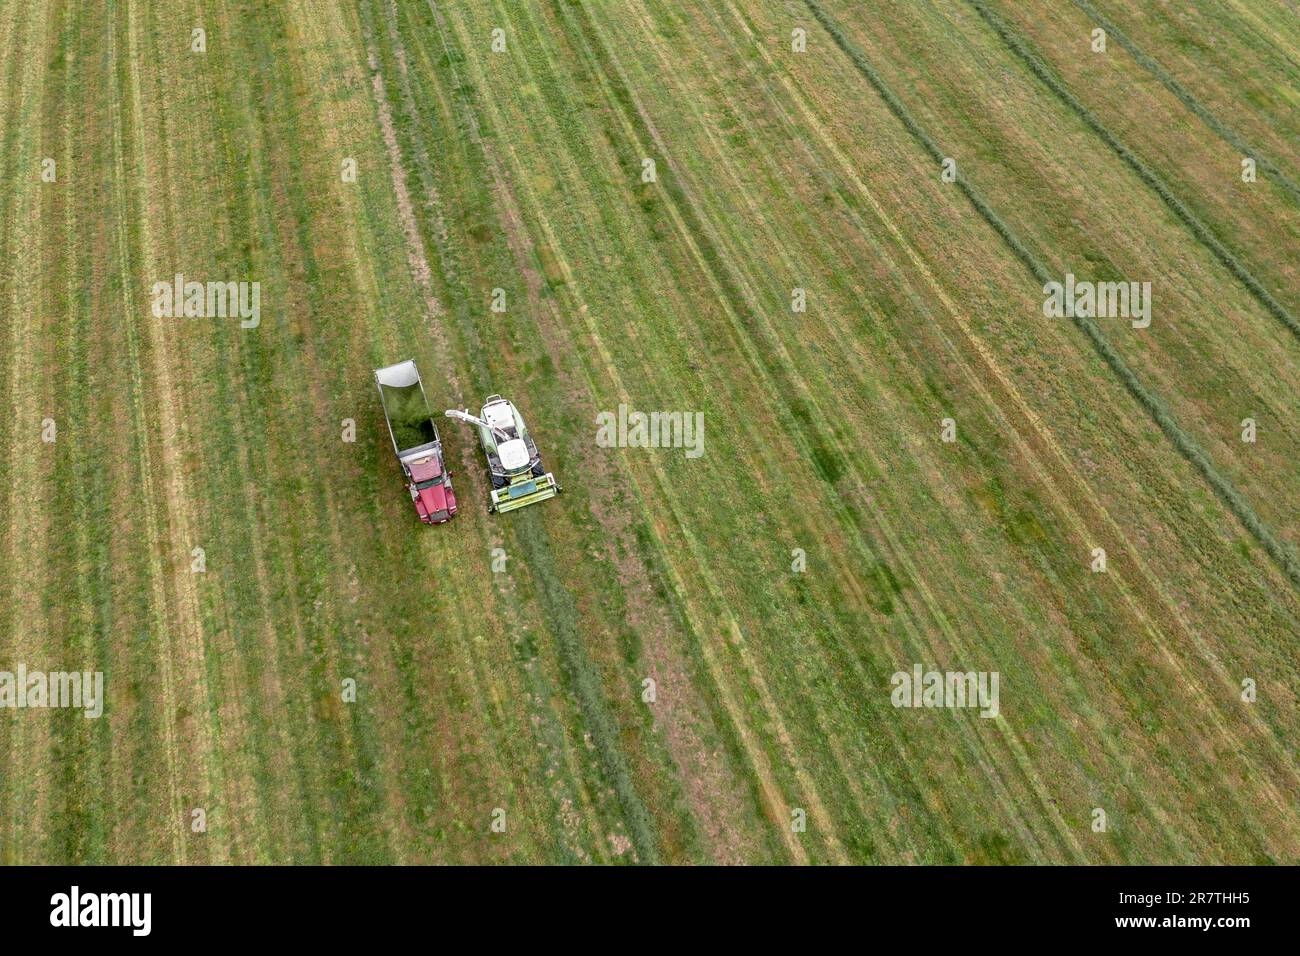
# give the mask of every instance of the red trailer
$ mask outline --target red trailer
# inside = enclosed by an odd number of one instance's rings
[[[444,523],[455,515],[457,510],[450,474],[446,468],[441,444],[415,362],[408,360],[374,372],[393,446],[405,477],[408,490],[421,521],[427,524]]]

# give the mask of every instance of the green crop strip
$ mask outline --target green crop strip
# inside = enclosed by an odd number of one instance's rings
[[[1053,93],[1084,121],[1165,203],[1193,234],[1248,290],[1265,309],[1300,339],[1300,322],[1259,281],[1170,188],[1166,182],[1126,145],[1085,105],[1070,90],[1025,41],[981,0],[968,0],[971,4],[1003,41]]]
[[[1085,334],[1096,351],[1184,458],[1197,469],[1216,494],[1255,538],[1293,584],[1300,589],[1300,562],[1289,548],[1279,541],[1233,484],[1219,472],[1208,455],[1179,425],[1160,399],[1142,383],[1092,320],[1076,316],[1071,320]],[[866,78],[896,116],[938,164],[947,156],[914,118],[858,47],[849,40],[837,23],[816,0],[804,0],[806,6],[860,73]],[[1045,284],[1055,280],[1051,272],[1028,248],[965,177],[959,177],[956,183],[971,204],[1025,264],[1037,280]]]

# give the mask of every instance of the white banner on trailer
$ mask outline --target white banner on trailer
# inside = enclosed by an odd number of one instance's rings
[[[378,384],[396,388],[405,388],[416,384],[419,380],[419,375],[413,360],[409,360],[380,369],[376,369],[374,373]]]

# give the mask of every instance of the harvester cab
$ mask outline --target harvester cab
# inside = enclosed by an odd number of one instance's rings
[[[374,372],[393,446],[406,480],[407,488],[420,520],[427,524],[444,523],[455,515],[457,507],[450,475],[446,468],[441,444],[415,363],[409,360]]]
[[[488,397],[477,417],[464,410],[448,409],[445,415],[477,426],[492,489],[488,513],[505,513],[554,497],[563,490],[552,474],[546,472],[536,445],[516,407],[509,401],[498,395]]]

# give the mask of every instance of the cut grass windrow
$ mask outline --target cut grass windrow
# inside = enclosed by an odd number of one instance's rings
[[[1092,319],[1075,316],[1071,320],[1085,334],[1096,351],[1184,458],[1197,469],[1215,493],[1255,538],[1293,584],[1300,589],[1300,559],[1276,537],[1232,483],[1220,473],[1207,453],[1180,426],[1161,400],[1141,382]],[[941,164],[947,155],[918,123],[857,46],[847,37],[837,23],[816,0],[804,0],[806,6],[839,47],[936,163]],[[1056,280],[1053,274],[1026,246],[964,176],[957,179],[957,185],[977,211],[1026,265],[1037,280],[1045,284]]]
[[[157,671],[156,698],[140,711],[160,715],[166,756],[165,773],[169,821],[183,820],[183,801],[194,792],[186,790],[190,764],[197,762],[183,747],[178,717],[177,690],[182,680],[181,665],[175,658],[167,618],[167,574],[156,544],[162,540],[163,528],[156,504],[162,497],[157,490],[162,483],[153,464],[147,410],[146,366],[142,359],[144,342],[134,322],[124,322],[130,380],[131,428],[145,514],[149,628],[144,645],[155,642],[159,652],[144,666],[150,679],[156,661]],[[128,171],[129,139],[135,126],[132,93],[139,90],[129,71],[134,58],[128,55],[119,56],[119,31],[126,33],[129,48],[131,30],[128,17],[118,17],[115,3],[110,2],[107,15],[110,27],[108,62],[112,65],[110,103],[112,136],[113,198],[116,209],[113,248],[118,305],[125,316],[140,314],[133,297],[132,263],[140,258],[136,243],[131,240],[132,226],[142,220],[131,205],[131,184],[135,181]],[[179,827],[172,825],[165,829],[171,860],[188,861],[188,848]],[[136,777],[143,798],[148,799],[145,774]]]
[[[1140,66],[1155,78],[1224,141],[1246,157],[1254,158],[1258,168],[1296,199],[1300,201],[1300,186],[1288,176],[1270,159],[1249,143],[1238,133],[1220,120],[1184,86],[1088,0],[1070,0],[1074,5],[1100,26],[1128,52]]]
[[[726,703],[728,699],[723,688],[714,687],[706,696],[711,701],[720,700],[725,701],[715,709],[715,718],[724,735],[731,737],[733,752],[737,753],[737,762],[745,763],[745,746],[742,742],[740,728],[733,726]],[[679,588],[679,601],[672,602],[684,630],[694,635],[694,640],[688,642],[689,649],[693,652],[699,648],[699,643],[706,640],[695,621],[695,616],[689,608],[689,602],[682,596]],[[673,580],[667,587],[677,587],[673,564],[668,558],[668,551],[663,549],[663,545],[656,541],[656,546],[645,550],[647,564],[652,575],[659,558],[662,557],[668,578]],[[481,142],[480,123],[476,111],[483,108],[481,104],[476,104],[467,91],[465,107],[465,124],[474,142]],[[519,211],[512,206],[511,193],[502,186],[502,199],[512,211],[508,214],[513,220],[520,221]],[[695,658],[704,681],[711,682],[712,677],[707,665]],[[588,307],[578,296],[575,311],[581,315],[588,315]],[[502,183],[502,171],[497,167],[497,160],[489,158],[489,162],[496,178]],[[601,349],[605,360],[604,366],[611,375],[616,375],[615,367]],[[548,230],[538,241],[554,244],[556,239]],[[584,370],[590,388],[594,388],[590,367],[584,363]],[[758,787],[757,779],[761,776],[761,771],[752,770],[748,777]],[[527,189],[523,190],[525,199],[537,200]],[[537,208],[530,208],[529,212],[534,216],[538,215]],[[594,329],[590,329],[591,336],[599,341]],[[474,86],[463,87],[468,91],[472,91]],[[486,135],[491,135],[490,128]],[[755,799],[760,800],[755,794]]]
[[[1023,61],[1036,76],[1119,156],[1165,203],[1193,234],[1248,290],[1264,308],[1288,329],[1296,338],[1300,340],[1300,321],[1266,289],[1263,285],[1172,190],[1166,182],[1126,145],[1083,103],[1022,38],[981,0],[968,1],[1008,47]]]

